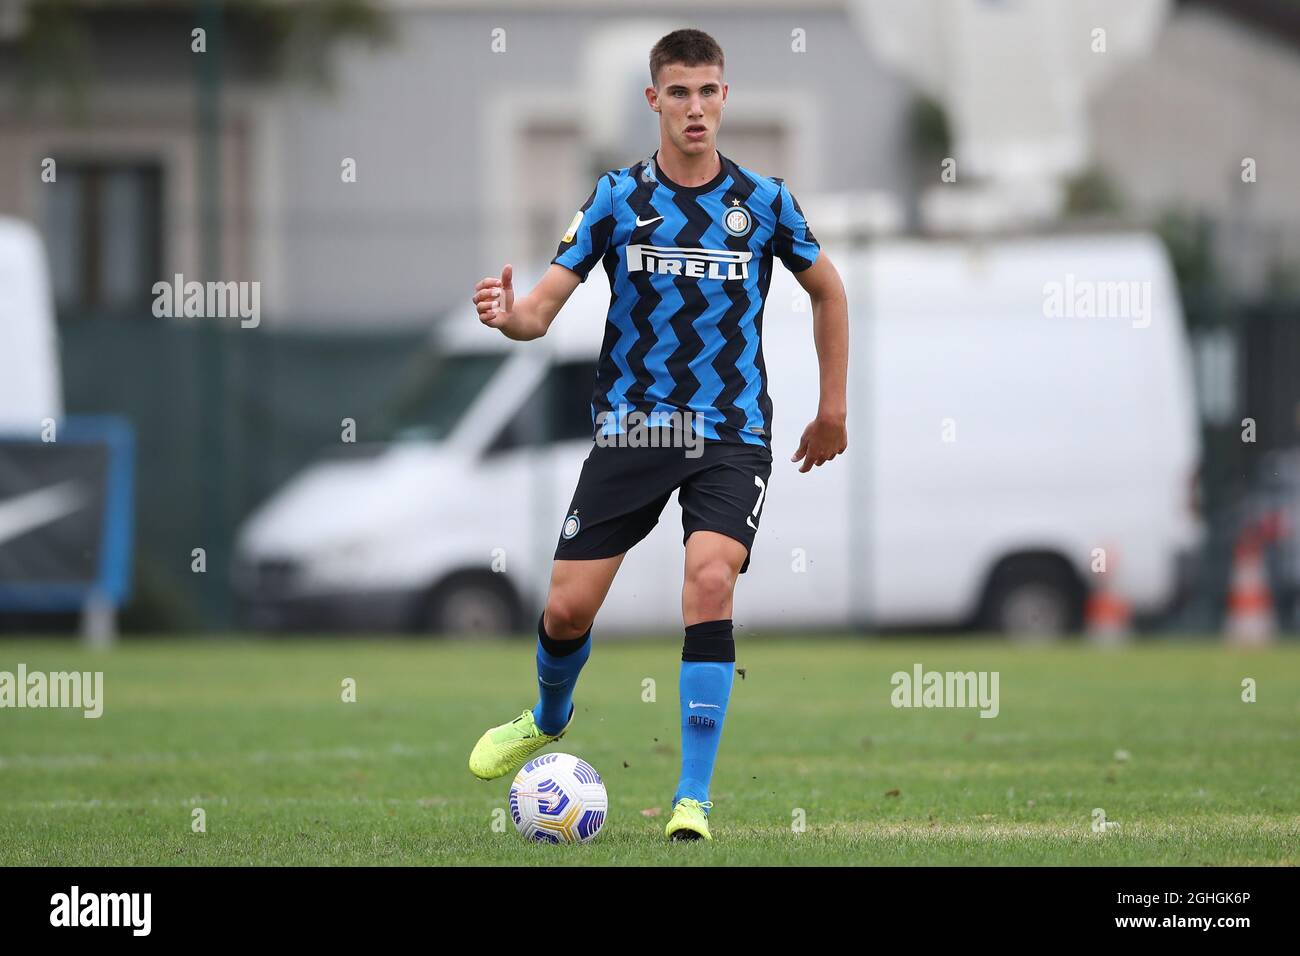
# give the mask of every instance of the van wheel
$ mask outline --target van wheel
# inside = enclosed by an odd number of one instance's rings
[[[1078,631],[1082,623],[1083,596],[1082,589],[1073,572],[1062,559],[1046,557],[1009,559],[996,569],[987,588],[980,623],[984,628],[1014,637],[1055,636]]]
[[[440,634],[507,634],[517,631],[519,614],[517,599],[509,585],[496,574],[469,573],[452,576],[434,588],[425,603],[423,618],[419,623],[419,631]]]

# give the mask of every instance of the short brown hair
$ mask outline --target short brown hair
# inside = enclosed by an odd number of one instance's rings
[[[703,31],[692,29],[680,29],[667,34],[657,42],[651,51],[649,62],[652,84],[658,88],[658,74],[661,68],[671,63],[679,63],[687,66],[716,65],[721,69],[725,69],[725,61],[722,49],[712,37]]]

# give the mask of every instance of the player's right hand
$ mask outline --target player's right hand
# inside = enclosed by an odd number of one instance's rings
[[[492,328],[500,329],[508,323],[512,313],[515,299],[512,281],[513,276],[511,264],[506,264],[500,277],[485,277],[477,283],[472,301],[476,305],[481,323]]]

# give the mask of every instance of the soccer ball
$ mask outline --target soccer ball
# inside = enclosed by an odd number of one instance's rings
[[[509,801],[511,815],[520,834],[531,841],[554,843],[589,843],[602,827],[608,806],[606,789],[599,774],[586,762],[570,754],[548,753],[532,759],[520,769],[510,788]]]

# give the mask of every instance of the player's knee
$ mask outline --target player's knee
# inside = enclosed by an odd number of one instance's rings
[[[581,602],[575,600],[563,592],[552,592],[548,597],[544,615],[544,626],[549,637],[554,640],[571,640],[582,636],[592,625],[594,613]]]
[[[698,607],[723,609],[731,603],[735,580],[735,575],[731,567],[724,560],[710,560],[693,567],[688,577],[688,585],[695,603]]]

